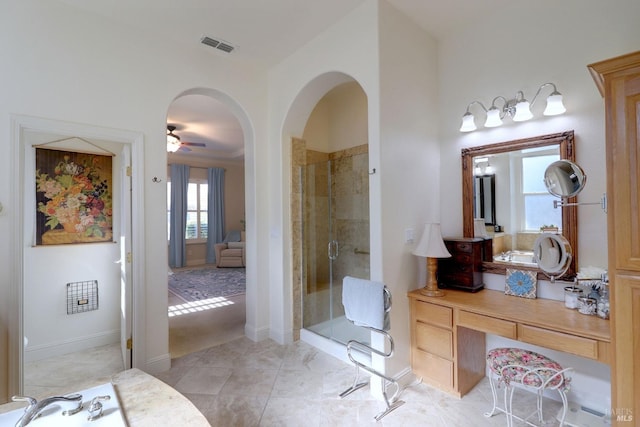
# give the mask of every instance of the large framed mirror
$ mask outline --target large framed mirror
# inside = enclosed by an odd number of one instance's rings
[[[553,207],[553,197],[545,187],[544,174],[546,167],[555,161],[568,160],[575,162],[574,131],[559,133],[462,149],[463,237],[474,237],[474,218],[479,221],[476,196],[481,193],[477,187],[478,176],[486,176],[490,165],[494,189],[492,202],[495,206],[490,221],[485,218],[486,235],[493,240],[493,254],[488,254],[483,263],[483,270],[490,273],[505,274],[507,268],[514,268],[538,271],[540,280],[546,278],[533,259],[533,245],[541,232],[560,232],[566,239],[573,250],[573,257],[565,277],[575,276],[578,263],[577,242],[578,232],[577,209],[569,207]],[[577,201],[574,196],[566,200],[572,203]]]

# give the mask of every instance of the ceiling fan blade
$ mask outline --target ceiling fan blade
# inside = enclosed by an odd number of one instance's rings
[[[206,147],[206,144],[204,143],[186,142],[182,142],[183,145],[191,146],[202,147]]]
[[[178,151],[187,152],[191,152],[192,150],[186,146],[184,145],[186,144],[182,143],[179,149],[178,150]]]

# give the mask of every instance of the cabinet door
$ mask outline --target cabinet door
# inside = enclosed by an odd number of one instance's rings
[[[640,189],[640,147],[638,139],[640,128],[640,65],[634,69],[616,73],[609,81],[606,103],[607,107],[607,123],[611,125],[607,130],[607,170],[608,178],[607,191],[609,199],[609,232],[614,234],[613,239],[614,260],[616,270],[625,270],[640,271],[640,198],[638,193]],[[614,266],[610,263],[610,268]]]
[[[607,195],[609,200],[608,223],[608,259],[611,290],[612,364],[612,425],[628,425],[629,415],[637,425],[637,418],[640,414],[640,367],[637,362],[640,350],[640,142],[638,136],[640,129],[640,51],[588,66],[605,98],[607,135]]]

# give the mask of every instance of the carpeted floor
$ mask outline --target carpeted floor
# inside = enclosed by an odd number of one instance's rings
[[[245,293],[246,285],[246,281],[245,268],[224,268],[206,267],[203,268],[174,269],[172,274],[169,275],[168,286],[171,292],[188,302],[218,297],[226,297],[243,294]]]

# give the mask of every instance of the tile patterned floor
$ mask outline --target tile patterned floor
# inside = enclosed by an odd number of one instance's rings
[[[174,359],[171,370],[156,376],[188,397],[214,426],[364,426],[371,425],[394,426],[502,426],[507,424],[503,413],[487,419],[483,415],[493,405],[488,379],[484,380],[462,399],[454,398],[424,384],[415,384],[405,388],[400,397],[406,403],[376,423],[373,417],[385,408],[384,402],[371,398],[368,387],[355,392],[343,400],[338,397],[339,393],[348,388],[353,380],[353,367],[303,342],[282,346],[270,340],[254,343],[245,337]],[[528,415],[535,407],[535,399],[533,394],[517,390],[514,399],[521,415]],[[544,400],[545,418],[553,419],[560,406],[557,402]],[[515,420],[514,426],[526,425]]]

